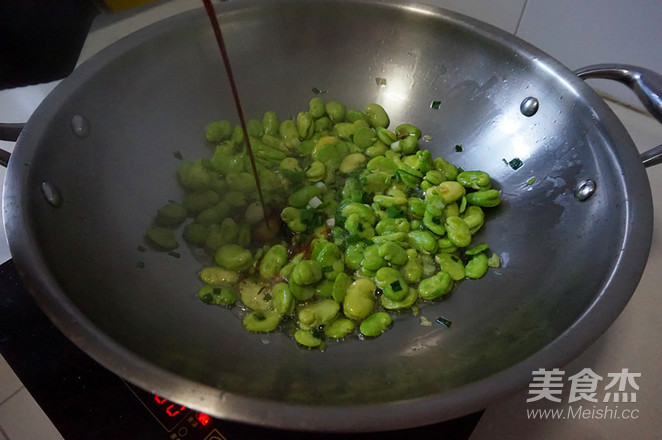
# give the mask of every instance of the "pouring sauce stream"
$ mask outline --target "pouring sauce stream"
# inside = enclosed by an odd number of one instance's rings
[[[261,186],[251,145],[236,84],[233,75],[229,58],[219,23],[213,6],[210,0],[202,0],[214,32],[215,37],[218,44],[232,92],[240,124],[241,125],[251,164],[252,170],[255,180],[261,205],[263,210],[264,218],[268,218],[266,205],[265,205]]]

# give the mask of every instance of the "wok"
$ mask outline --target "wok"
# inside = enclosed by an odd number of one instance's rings
[[[432,138],[423,146],[463,168],[487,170],[502,191],[502,205],[491,213],[477,240],[488,243],[504,264],[480,280],[462,283],[448,299],[424,307],[420,313],[432,321],[440,315],[453,321],[452,327],[423,326],[409,313],[395,316],[395,325],[379,339],[330,344],[324,352],[302,349],[283,333],[256,335],[245,332],[233,311],[203,304],[196,296],[201,256],[182,248],[180,259],[166,253],[142,252],[143,235],[158,207],[184,194],[176,181],[177,154],[192,160],[211,154],[201,134],[209,121],[236,117],[211,29],[201,9],[144,28],[106,49],[78,68],[49,95],[24,127],[9,163],[2,205],[11,252],[26,285],[46,313],[69,338],[99,362],[128,381],[183,404],[221,418],[281,428],[340,432],[396,429],[432,423],[473,412],[528,383],[533,370],[563,366],[605,331],[627,303],[645,267],[651,238],[653,214],[650,189],[642,162],[631,139],[609,108],[578,76],[539,50],[495,28],[451,12],[408,3],[277,1],[247,1],[220,5],[220,17],[246,116],[260,118],[267,109],[294,116],[316,92],[357,109],[373,101],[385,106],[394,124],[412,122]],[[645,96],[656,98],[640,81],[652,73],[611,68]],[[517,157],[524,165],[517,169],[506,164]],[[583,75],[604,75],[589,68]]]

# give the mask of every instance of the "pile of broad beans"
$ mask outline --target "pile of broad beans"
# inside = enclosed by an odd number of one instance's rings
[[[172,250],[180,246],[175,232],[181,225],[183,238],[191,246],[206,249],[215,262],[199,271],[203,285],[197,293],[204,303],[241,308],[244,328],[252,332],[271,332],[279,328],[288,330],[301,346],[323,348],[326,340],[340,340],[350,336],[362,338],[380,336],[392,323],[392,315],[401,311],[418,311],[419,305],[446,297],[460,280],[481,278],[489,268],[499,266],[499,258],[484,243],[476,244],[471,240],[485,223],[484,209],[499,205],[501,192],[492,188],[489,174],[476,170],[465,171],[421,148],[421,129],[409,124],[401,124],[391,131],[389,116],[379,104],[369,104],[361,111],[347,109],[342,103],[314,97],[309,103],[309,109],[282,121],[274,111],[267,111],[261,121],[251,119],[246,125],[267,210],[262,209],[242,129],[225,120],[209,124],[204,135],[214,150],[208,158],[180,162],[178,177],[186,192],[182,202],[169,202],[158,211],[146,238],[161,250]]]

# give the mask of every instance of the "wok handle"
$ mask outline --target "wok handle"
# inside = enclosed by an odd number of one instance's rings
[[[0,123],[0,140],[12,142],[16,142],[25,124],[21,123]],[[0,166],[7,167],[11,155],[7,150],[0,149]]]
[[[644,106],[655,119],[662,123],[662,75],[648,69],[642,67],[630,65],[610,64],[595,64],[576,70],[574,73],[583,79],[590,79],[594,78],[615,80],[620,82],[632,89]],[[662,163],[662,144],[641,154],[642,163],[647,167]]]

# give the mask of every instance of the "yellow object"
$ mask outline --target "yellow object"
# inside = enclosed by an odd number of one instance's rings
[[[155,0],[103,0],[104,4],[113,12],[117,12],[121,11],[153,2]]]

